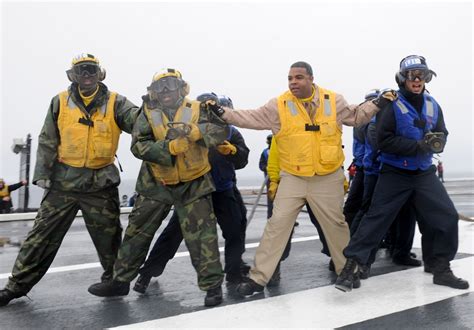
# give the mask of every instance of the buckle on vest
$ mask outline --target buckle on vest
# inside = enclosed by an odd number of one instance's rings
[[[426,125],[426,120],[420,119],[414,119],[413,123],[415,127],[419,128],[424,129]]]
[[[87,126],[92,127],[94,126],[94,122],[89,119],[85,118],[84,119],[83,117],[79,119],[78,122]]]
[[[320,126],[318,125],[311,125],[306,123],[305,126],[305,131],[318,131],[320,130]]]

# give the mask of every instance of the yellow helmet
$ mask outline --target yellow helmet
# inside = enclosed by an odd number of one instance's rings
[[[167,69],[163,69],[160,71],[155,73],[152,79],[152,82],[158,81],[160,79],[167,77],[175,77],[182,80],[182,75],[179,70],[168,68]]]
[[[82,53],[77,55],[72,59],[71,67],[81,63],[86,62],[90,62],[94,63],[99,66],[100,66],[99,60],[94,55],[86,53]]]

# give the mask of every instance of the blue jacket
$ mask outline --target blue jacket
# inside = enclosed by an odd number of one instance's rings
[[[435,128],[438,122],[439,106],[432,96],[427,93],[423,94],[424,101],[421,113],[418,113],[414,107],[407,100],[400,92],[399,97],[392,105],[396,123],[396,135],[416,141],[423,139],[424,135]],[[426,153],[418,152],[412,155],[404,155],[382,152],[381,157],[382,162],[401,169],[416,170],[418,169],[425,170],[432,165],[432,153]],[[423,122],[425,125],[417,125],[416,122]]]
[[[365,151],[363,160],[364,174],[367,175],[378,175],[379,173],[381,163],[380,162],[380,155],[377,144],[376,139],[376,117],[374,116],[371,120],[366,129],[365,140]]]
[[[216,187],[216,192],[222,192],[233,188],[236,175],[234,171],[243,168],[247,165],[248,161],[249,150],[240,132],[234,127],[230,125],[230,131],[227,140],[237,148],[237,153],[233,155],[222,155],[214,148],[209,149],[209,160],[211,167],[211,174]]]
[[[360,127],[354,127],[353,130],[353,144],[352,149],[354,161],[353,161],[357,167],[362,167],[363,165],[363,160],[365,152],[365,135],[366,125],[364,125]]]

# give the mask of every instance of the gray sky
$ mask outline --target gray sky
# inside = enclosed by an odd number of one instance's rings
[[[441,157],[444,162],[447,177],[473,176],[472,57],[472,2],[400,1],[387,3],[354,1],[280,2],[271,5],[268,1],[236,2],[180,2],[174,3],[152,2],[73,2],[3,1],[1,5],[1,152],[0,175],[10,182],[18,180],[19,157],[10,150],[13,138],[22,138],[31,132],[33,139],[32,160],[34,164],[38,136],[51,98],[69,85],[65,72],[69,68],[72,57],[81,52],[96,54],[107,71],[106,85],[139,105],[154,72],[166,67],[178,68],[191,86],[191,98],[209,90],[230,96],[237,108],[249,109],[258,107],[286,90],[288,69],[293,62],[303,60],[312,64],[316,84],[344,95],[349,103],[360,103],[366,91],[372,88],[397,87],[394,79],[400,60],[407,55],[418,54],[425,56],[429,65],[439,76],[426,86],[443,108],[446,123],[450,133],[447,147]],[[241,130],[251,151],[249,166],[239,172],[239,178],[259,177],[258,161],[268,131]],[[118,155],[124,169],[123,178],[135,180],[141,162],[129,152],[130,137],[123,133]],[[351,160],[352,128],[344,127],[346,167]]]

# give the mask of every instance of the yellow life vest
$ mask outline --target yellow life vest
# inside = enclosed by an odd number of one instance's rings
[[[336,119],[336,93],[319,87],[319,105],[313,122],[301,102],[289,90],[278,97],[278,109],[281,126],[280,131],[275,136],[277,143],[281,169],[294,175],[301,176],[326,175],[332,173],[342,166],[344,159],[342,147],[342,130],[338,125]],[[311,126],[313,130],[306,130],[307,125]]]
[[[155,178],[163,184],[168,185],[176,184],[180,182],[187,182],[199,177],[210,171],[211,167],[208,158],[208,149],[204,146],[191,141],[189,150],[184,153],[176,155],[176,161],[174,166],[164,166],[159,164],[148,162]],[[159,109],[151,109],[145,104],[144,109],[156,140],[165,140],[167,133],[169,120],[165,114]],[[176,122],[193,123],[197,125],[200,113],[200,103],[195,101],[184,99],[183,103],[177,111],[173,120]]]
[[[8,189],[8,185],[3,184],[5,185],[3,187],[0,191],[0,198],[6,197],[10,196],[10,193]]]
[[[121,130],[116,123],[114,113],[114,106],[117,93],[110,93],[107,103],[97,109],[91,116],[80,109],[73,101],[67,90],[59,94],[60,104],[60,108],[58,120],[58,126],[60,137],[60,144],[58,148],[58,161],[73,167],[84,167],[94,169],[102,168],[113,163],[118,146],[119,137],[121,133]]]

